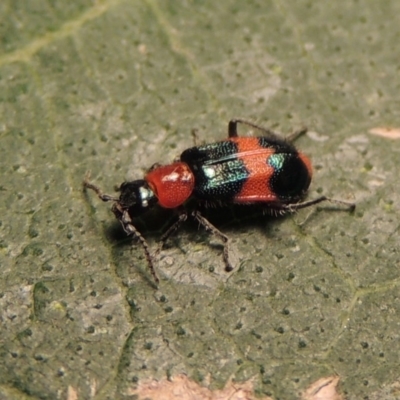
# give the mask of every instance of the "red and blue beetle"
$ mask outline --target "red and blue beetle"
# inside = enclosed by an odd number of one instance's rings
[[[157,206],[177,210],[177,218],[162,236],[160,248],[188,217],[194,218],[208,231],[219,237],[224,243],[223,257],[227,271],[231,271],[232,267],[229,260],[228,237],[221,232],[204,217],[198,209],[202,206],[226,206],[230,204],[257,205],[269,212],[280,214],[291,212],[325,201],[331,201],[347,206],[350,210],[354,210],[355,204],[335,200],[322,196],[312,200],[302,202],[310,185],[312,174],[312,167],[309,158],[297,150],[292,143],[297,137],[306,132],[306,129],[299,130],[284,140],[273,132],[245,120],[235,119],[228,123],[228,139],[187,149],[172,164],[162,165],[155,164],[142,179],[122,183],[119,189],[119,198],[105,194],[86,178],[83,183],[84,187],[94,190],[102,201],[113,201],[112,211],[120,222],[125,232],[139,240],[144,250],[151,273],[156,282],[159,282],[147,242],[134,225],[133,219]],[[239,137],[237,130],[238,122],[262,132],[263,136],[253,137]],[[195,208],[188,206],[189,200],[194,200]]]

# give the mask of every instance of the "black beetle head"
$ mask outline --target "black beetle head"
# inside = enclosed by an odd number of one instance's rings
[[[127,210],[131,216],[138,216],[146,211],[157,203],[157,198],[145,180],[135,180],[137,181],[126,182],[122,183],[119,189],[120,195],[117,204],[120,211],[124,211]]]

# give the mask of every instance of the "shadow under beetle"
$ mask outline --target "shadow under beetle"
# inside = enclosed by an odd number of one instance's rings
[[[333,199],[323,196],[307,201],[302,201],[309,187],[312,176],[312,167],[309,158],[297,150],[292,143],[296,138],[305,133],[306,129],[298,130],[285,139],[270,130],[241,119],[234,119],[228,123],[228,138],[214,143],[197,146],[187,149],[172,164],[164,165],[155,164],[148,171],[143,179],[122,183],[119,188],[119,197],[104,194],[101,189],[89,181],[88,175],[83,182],[84,188],[92,189],[101,200],[114,202],[112,210],[127,234],[136,238],[142,245],[150,271],[156,283],[159,282],[147,242],[134,225],[132,220],[156,206],[176,210],[177,218],[160,238],[160,245],[157,254],[168,239],[188,217],[194,218],[208,231],[220,238],[224,244],[223,255],[226,271],[233,269],[229,260],[228,237],[220,231],[205,218],[198,209],[187,208],[187,201],[192,200],[199,206],[226,206],[231,204],[256,205],[269,212],[277,214],[283,214],[314,205],[324,201],[329,201],[346,206],[352,212],[355,208],[355,204]],[[262,136],[254,137],[239,137],[237,131],[238,122],[261,131]]]

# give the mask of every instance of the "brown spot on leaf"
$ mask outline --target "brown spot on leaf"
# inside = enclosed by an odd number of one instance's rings
[[[344,400],[344,397],[337,392],[337,386],[339,382],[340,378],[337,376],[332,376],[330,377],[322,378],[318,380],[311,385],[306,390],[303,394],[301,398],[303,400]]]

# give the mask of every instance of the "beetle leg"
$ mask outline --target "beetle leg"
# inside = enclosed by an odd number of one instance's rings
[[[228,125],[228,137],[238,137],[237,124],[240,123],[248,126],[258,130],[262,132],[268,136],[274,138],[281,139],[281,135],[267,128],[262,127],[258,125],[248,121],[240,119],[232,119]],[[301,136],[307,132],[307,127],[302,127],[302,128],[294,132],[284,139],[288,142],[294,142],[297,138]]]
[[[100,188],[89,181],[90,175],[90,173],[87,173],[84,179],[83,184],[84,189],[88,188],[89,189],[93,190],[101,200],[105,202],[112,201],[118,201],[118,198],[115,197],[110,195],[104,194]]]
[[[309,207],[320,203],[325,201],[333,203],[344,206],[345,207],[351,212],[355,210],[356,205],[353,203],[343,201],[326,197],[327,196],[322,196],[315,199],[299,203],[284,205],[283,204],[280,208],[284,211],[291,212],[293,212],[300,209]]]
[[[199,211],[192,211],[192,215],[205,229],[207,231],[219,237],[223,242],[223,257],[225,265],[225,270],[229,272],[233,270],[233,268],[229,260],[229,247],[228,249],[229,242],[229,238],[208,221],[205,217],[203,217]]]
[[[171,224],[161,237],[159,246],[155,253],[156,257],[161,251],[166,242],[179,228],[183,222],[187,220],[187,213],[186,211],[182,211],[179,215],[177,220]]]
[[[160,167],[162,165],[159,163],[153,163],[155,164],[151,165],[152,166],[145,171],[148,173]]]
[[[303,127],[299,129],[293,132],[293,133],[286,137],[285,138],[286,141],[291,143],[295,141],[298,138],[306,133],[307,133],[308,130],[307,127]]]
[[[194,146],[197,147],[199,145],[198,130],[197,128],[193,128],[191,131],[192,139],[193,137]]]
[[[141,244],[143,248],[150,272],[154,279],[157,284],[159,283],[159,279],[156,274],[154,267],[152,258],[149,249],[149,247],[146,241],[139,231],[135,227],[132,222],[131,218],[129,215],[128,211],[124,210],[120,216],[119,219],[121,223],[123,228],[128,235],[131,235],[137,239]]]
[[[228,136],[229,138],[234,137],[238,137],[237,127],[238,123],[249,126],[250,127],[258,130],[262,132],[268,136],[279,139],[281,139],[280,135],[267,128],[262,127],[249,121],[248,121],[241,119],[233,119],[229,121],[228,126]]]

